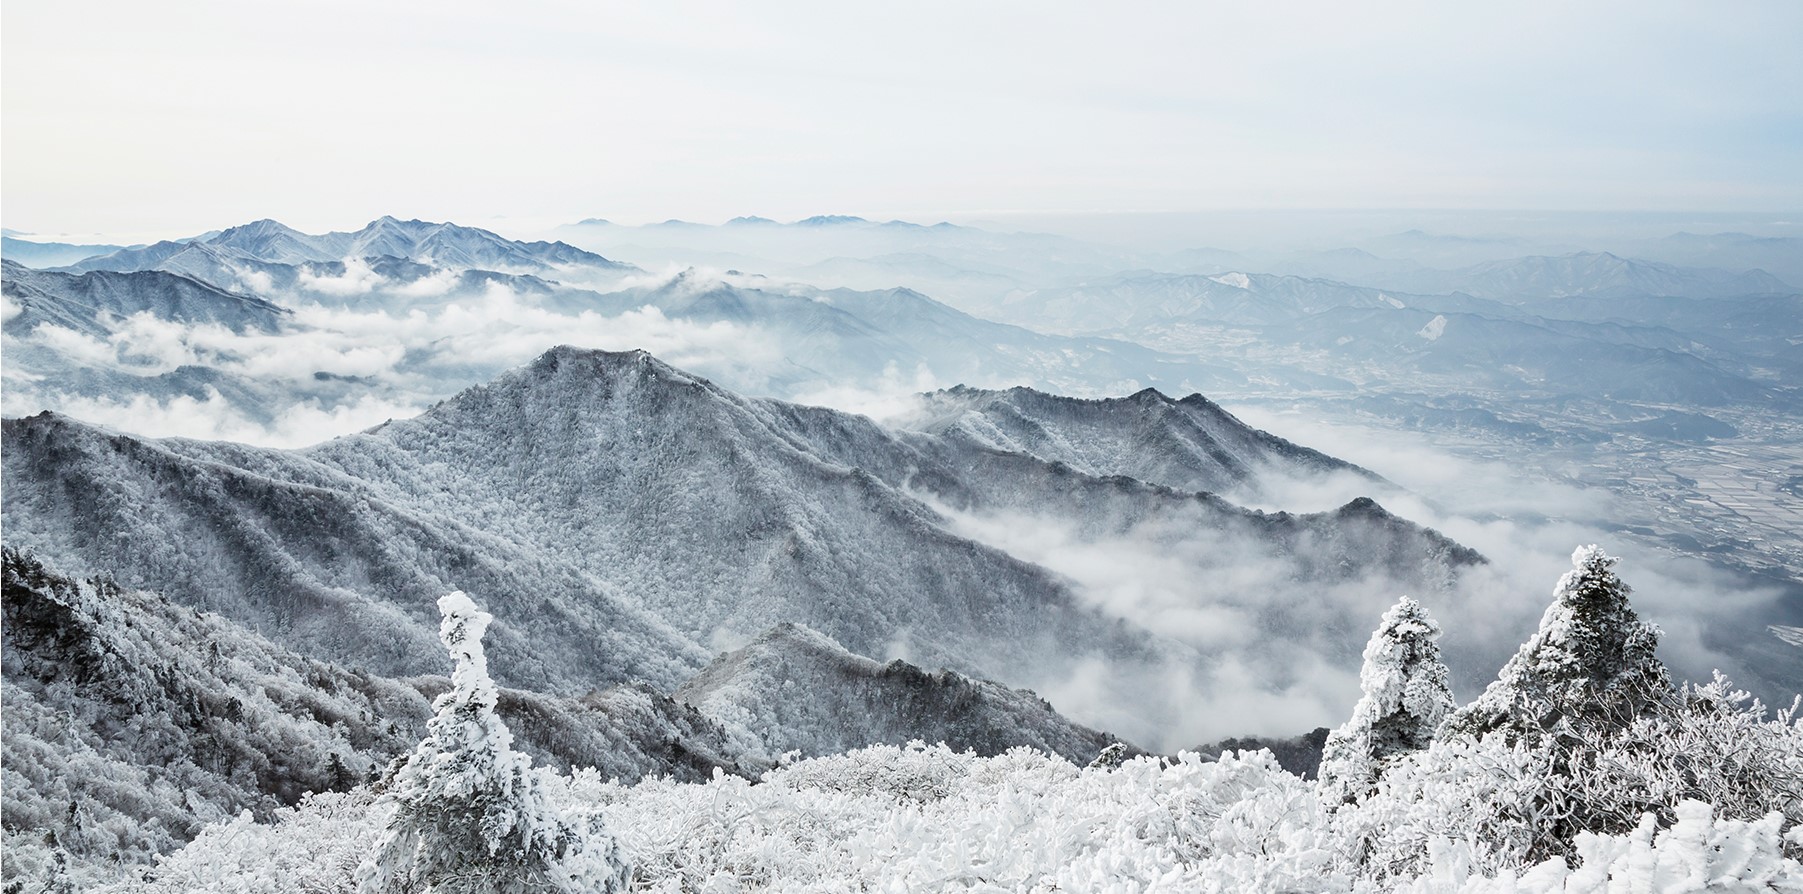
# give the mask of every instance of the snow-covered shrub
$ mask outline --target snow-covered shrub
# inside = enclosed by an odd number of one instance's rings
[[[1784,856],[1786,841],[1793,847],[1803,842],[1803,832],[1780,833],[1781,817],[1776,813],[1751,821],[1720,818],[1705,802],[1683,801],[1674,806],[1675,823],[1662,830],[1655,816],[1647,813],[1633,830],[1622,835],[1580,833],[1575,843],[1575,868],[1558,856],[1517,872],[1508,870],[1490,876],[1475,871],[1467,848],[1456,842],[1436,841],[1433,864],[1427,873],[1393,886],[1396,894],[1555,894],[1559,892],[1709,892],[1713,894],[1760,894],[1803,890],[1803,865]]]
[[[230,892],[234,894],[292,894],[310,892],[341,894],[356,890],[356,870],[394,811],[393,804],[379,802],[366,788],[352,793],[309,795],[296,807],[279,809],[269,822],[258,822],[249,811],[209,827],[188,846],[162,858],[139,879],[101,890],[149,894],[193,894],[197,892]]]
[[[1441,630],[1418,602],[1405,596],[1385,614],[1364,650],[1361,677],[1362,695],[1349,720],[1327,736],[1318,776],[1325,793],[1336,800],[1352,800],[1368,792],[1386,764],[1401,755],[1427,748],[1453,702],[1446,667],[1442,662],[1436,640]]]
[[[1789,710],[1768,719],[1764,708],[1719,676],[1712,683],[1675,690],[1653,652],[1658,631],[1636,618],[1610,559],[1592,546],[1574,553],[1574,570],[1562,578],[1540,628],[1477,701],[1447,718],[1433,747],[1390,765],[1370,798],[1341,817],[1351,856],[1363,861],[1374,878],[1407,877],[1425,871],[1434,840],[1462,841],[1477,868],[1492,874],[1523,869],[1552,857],[1574,858],[1583,835],[1629,834],[1650,814],[1661,828],[1677,821],[1677,805],[1689,799],[1707,803],[1725,820],[1752,822],[1775,812],[1786,828],[1803,822],[1803,726]]]
[[[367,894],[558,892],[608,892],[624,888],[625,870],[597,814],[571,801],[564,778],[542,768],[533,768],[529,757],[511,749],[511,734],[494,711],[499,693],[488,674],[481,639],[492,617],[459,591],[438,600],[443,617],[439,636],[456,661],[451,690],[438,698],[428,736],[397,770],[384,799],[395,811],[374,854],[357,871],[359,889]]]
[[[215,826],[157,867],[153,877],[114,891],[350,891],[354,878],[385,891],[631,890],[648,892],[1053,891],[1279,891],[1551,894],[1572,891],[1803,891],[1803,728],[1788,711],[1771,718],[1723,679],[1674,691],[1625,719],[1572,702],[1589,684],[1564,689],[1549,671],[1534,703],[1569,705],[1579,720],[1508,714],[1486,733],[1447,730],[1424,748],[1389,753],[1369,789],[1349,803],[1282,769],[1268,751],[1226,752],[1215,762],[1190,753],[1080,768],[1061,758],[1021,747],[990,758],[916,742],[790,762],[754,781],[719,772],[702,784],[655,777],[630,786],[583,769],[566,778],[528,767],[497,720],[478,642],[488,616],[447,597],[444,637],[460,664],[427,740],[394,776],[389,793],[316,797],[262,825],[247,817]],[[1374,640],[1384,647],[1429,633],[1400,622],[1414,610],[1404,605]],[[1570,636],[1530,640],[1562,648],[1591,634],[1577,614],[1548,612]],[[1660,680],[1663,669],[1642,667],[1629,675]],[[1431,709],[1407,714],[1423,728]]]

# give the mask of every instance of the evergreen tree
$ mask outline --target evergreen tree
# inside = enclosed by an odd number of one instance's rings
[[[1671,780],[1639,779],[1623,768],[1658,760],[1669,748],[1665,734],[1644,735],[1649,729],[1682,727],[1684,708],[1663,664],[1655,656],[1659,630],[1638,618],[1628,600],[1630,589],[1612,570],[1617,561],[1592,544],[1573,552],[1573,569],[1562,576],[1539,627],[1476,701],[1446,718],[1440,737],[1500,738],[1502,744],[1536,756],[1544,768],[1516,812],[1533,819],[1525,851],[1530,860],[1573,854],[1580,832],[1626,834],[1644,812],[1669,813],[1670,807],[1650,793]]]
[[[1671,706],[1676,695],[1666,670],[1655,654],[1659,633],[1656,627],[1640,620],[1628,601],[1630,587],[1612,571],[1617,561],[1592,544],[1573,552],[1573,569],[1562,576],[1537,632],[1519,650],[1477,700],[1447,718],[1446,732],[1478,736],[1500,730],[1511,742],[1526,739],[1531,744],[1546,738],[1595,740]]]
[[[1452,705],[1447,669],[1441,660],[1437,640],[1441,629],[1418,602],[1405,596],[1384,615],[1364,650],[1361,677],[1362,696],[1348,721],[1327,736],[1319,772],[1320,783],[1338,800],[1353,801],[1368,792],[1390,759],[1426,748]]]
[[[481,638],[492,617],[459,591],[441,598],[441,639],[456,661],[451,690],[438,698],[427,736],[395,774],[387,797],[398,809],[375,853],[357,872],[363,894],[513,894],[517,892],[611,892],[625,888],[625,873],[615,844],[593,815],[570,810],[564,780],[548,770],[531,768],[529,756],[511,750],[511,733],[494,711],[499,693],[488,674]]]

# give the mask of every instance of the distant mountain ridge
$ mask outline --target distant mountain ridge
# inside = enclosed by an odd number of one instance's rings
[[[107,317],[118,321],[139,313],[149,313],[157,318],[188,324],[216,324],[239,333],[255,330],[274,332],[291,312],[257,297],[232,292],[183,275],[156,270],[125,273],[98,271],[81,274],[34,270],[10,261],[0,262],[0,289],[20,307],[20,316],[9,320],[7,325],[29,330],[47,321],[74,331],[96,334],[105,330]]]
[[[103,270],[127,272],[151,269],[170,262],[192,246],[222,256],[249,261],[293,265],[311,262],[390,257],[436,265],[504,271],[521,270],[538,271],[573,265],[607,269],[631,269],[597,254],[560,242],[518,242],[479,228],[383,216],[356,231],[308,235],[269,218],[229,228],[213,236],[192,242],[161,242],[138,249],[127,249],[78,262],[66,268],[72,272]]]
[[[893,424],[1000,451],[1022,453],[1098,476],[1120,475],[1184,490],[1215,492],[1257,492],[1260,477],[1273,474],[1297,478],[1347,471],[1382,481],[1367,470],[1248,426],[1198,393],[1176,400],[1149,388],[1123,398],[1088,400],[1047,394],[1023,387],[994,391],[961,387],[922,394],[919,409]]]
[[[944,671],[929,672],[900,659],[884,663],[853,654],[827,636],[788,622],[771,629],[744,647],[723,655],[677,690],[676,696],[774,758],[792,750],[805,755],[832,754],[871,744],[904,745],[913,738],[992,756],[1013,747],[1033,747],[1083,765],[1117,738],[1070,722],[1034,694]]]
[[[42,269],[76,263],[85,259],[120,251],[127,246],[108,244],[76,244],[57,242],[43,242],[6,235],[0,237],[0,258],[30,267]]]
[[[1733,298],[1798,292],[1798,288],[1762,270],[1739,271],[1704,267],[1682,267],[1666,263],[1623,257],[1607,252],[1582,252],[1559,256],[1531,256],[1482,263],[1452,271],[1424,271],[1385,278],[1386,285],[1418,292],[1462,291],[1480,297],[1514,304],[1571,297],[1678,296],[1693,298]]]

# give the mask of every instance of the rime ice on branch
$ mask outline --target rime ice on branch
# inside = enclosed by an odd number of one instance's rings
[[[602,829],[599,818],[572,805],[561,776],[532,766],[529,756],[511,750],[511,734],[494,710],[499,693],[488,675],[481,639],[492,618],[460,591],[440,598],[441,640],[456,661],[451,690],[437,699],[428,734],[394,776],[387,797],[398,809],[375,853],[357,872],[362,894],[517,892],[608,892],[624,889],[626,872],[613,839]]]
[[[1477,735],[1500,730],[1512,739],[1589,728],[1618,729],[1667,705],[1675,695],[1667,670],[1655,655],[1660,631],[1640,619],[1629,603],[1630,587],[1612,570],[1617,561],[1593,545],[1578,548],[1572,556],[1573,569],[1562,576],[1536,634],[1526,642],[1476,701],[1447,718],[1448,731]]]
[[[1349,720],[1327,736],[1319,775],[1325,790],[1342,800],[1353,801],[1370,790],[1387,762],[1401,755],[1426,748],[1452,704],[1447,669],[1441,660],[1437,640],[1441,629],[1418,602],[1405,596],[1385,614],[1364,650],[1361,677],[1362,696]]]

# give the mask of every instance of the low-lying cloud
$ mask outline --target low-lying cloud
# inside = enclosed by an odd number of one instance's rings
[[[70,392],[53,377],[36,382],[29,366],[9,362],[7,413],[50,409],[143,435],[226,439],[267,446],[296,446],[359,430],[392,415],[408,415],[562,344],[610,350],[645,349],[673,364],[755,387],[784,362],[780,346],[755,327],[724,321],[702,322],[671,318],[652,305],[609,316],[592,310],[568,313],[547,308],[495,281],[477,291],[441,304],[408,308],[404,301],[363,307],[312,303],[297,305],[279,332],[235,331],[221,324],[176,322],[145,313],[111,321],[103,338],[46,322],[28,333],[6,333],[7,344],[28,361],[33,353],[54,355],[63,365],[136,377],[144,389],[136,394]],[[204,368],[222,374],[239,388],[195,391],[165,381],[183,368]],[[428,276],[400,288],[418,291],[444,284]],[[368,278],[351,270],[334,287],[348,289]]]

